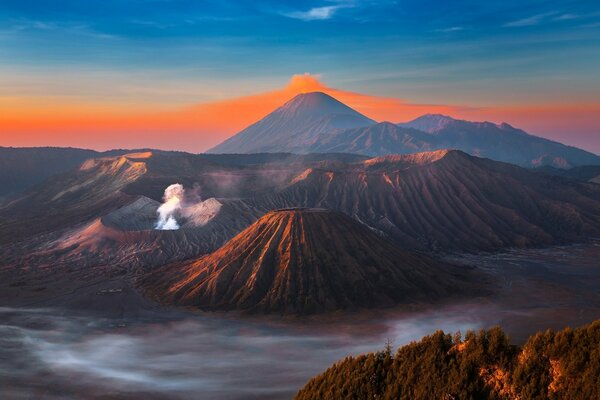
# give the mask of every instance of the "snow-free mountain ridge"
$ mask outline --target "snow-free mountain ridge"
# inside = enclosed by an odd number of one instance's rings
[[[298,95],[267,116],[209,151],[211,153],[245,153],[268,152],[317,153],[333,152],[361,154],[369,156],[380,156],[390,154],[403,154],[449,148],[458,149],[473,155],[511,163],[526,167],[537,167],[547,165],[563,168],[585,165],[600,165],[600,157],[589,152],[530,134],[506,123],[472,122],[438,114],[427,114],[405,123],[376,122],[340,102],[327,94],[314,92]]]

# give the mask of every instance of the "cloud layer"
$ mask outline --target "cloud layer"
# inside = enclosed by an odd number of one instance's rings
[[[347,5],[335,5],[331,6],[327,6],[315,7],[309,9],[305,11],[295,11],[291,12],[283,13],[283,15],[294,18],[306,21],[321,20],[326,20],[332,18],[337,11],[343,8],[350,7]]]

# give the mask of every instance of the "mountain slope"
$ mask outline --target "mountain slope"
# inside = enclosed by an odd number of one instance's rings
[[[318,207],[341,211],[383,232],[406,246],[434,250],[493,250],[501,247],[542,245],[587,239],[600,235],[600,189],[598,185],[538,174],[516,166],[470,156],[461,151],[441,151],[381,157],[354,164],[324,164],[306,170],[294,179],[289,186],[278,192],[247,200],[253,207],[264,210],[287,207]]]
[[[325,132],[329,132],[373,124],[375,122],[359,113],[330,96],[320,92],[313,92],[298,95],[259,121],[252,125],[208,151],[208,153],[248,153],[271,152],[297,152],[304,153],[317,137]]]
[[[397,125],[404,127],[415,129],[431,134],[438,132],[456,120],[448,116],[443,115],[439,114],[426,114],[406,123],[401,123]]]
[[[103,152],[99,152],[92,150],[76,148],[46,147],[0,147],[0,200],[5,196],[14,196],[40,183],[49,178],[71,170],[75,169],[87,159],[116,156],[131,153],[140,153],[148,150],[111,150]]]
[[[181,183],[189,191],[193,204],[205,199],[215,198],[224,205],[220,212],[230,215],[204,248],[209,252],[248,225],[234,223],[236,210],[251,213],[238,219],[247,223],[273,209],[289,207],[319,207],[341,211],[379,230],[405,246],[431,250],[491,250],[508,246],[529,246],[578,241],[600,235],[600,189],[598,185],[532,172],[515,166],[469,156],[459,151],[438,151],[367,159],[329,155],[294,156],[289,163],[278,156],[269,162],[249,165],[232,165],[229,156],[150,152],[96,159],[86,162],[81,168],[51,179],[15,200],[0,207],[0,243],[16,242],[39,234],[68,230],[101,218],[108,223],[106,215],[120,208],[127,223],[117,227],[124,230],[148,229],[156,210],[151,210],[142,224],[135,222],[138,212],[127,206],[144,197],[160,202],[165,188],[174,183]],[[210,223],[205,229],[218,226]]]
[[[536,172],[566,177],[582,181],[594,182],[595,183],[600,183],[600,166],[593,165],[584,166],[576,167],[569,169],[562,169],[556,168],[549,166],[545,166],[535,169],[535,173]]]
[[[136,201],[80,226],[74,227],[59,235],[46,235],[42,242],[32,246],[27,243],[19,243],[13,246],[26,250],[22,252],[10,252],[10,244],[0,250],[0,265],[14,265],[53,266],[55,272],[60,266],[74,269],[85,268],[101,268],[109,265],[115,270],[146,270],[178,260],[182,260],[211,252],[252,223],[261,215],[238,201],[219,200],[212,198],[197,204],[187,218],[181,220],[181,230],[155,230],[157,210],[160,203],[145,197],[140,197]]]
[[[136,201],[141,196],[161,202],[165,188],[174,183],[181,183],[189,190],[205,199],[210,197],[233,198],[249,196],[257,192],[272,191],[306,168],[302,157],[293,157],[288,163],[289,155],[273,164],[266,163],[249,166],[229,165],[227,159],[221,161],[221,156],[208,157],[178,152],[149,151],[138,153],[130,153],[119,156],[89,159],[78,168],[51,178],[10,201],[0,205],[0,243],[16,242],[40,234],[66,229],[92,221]]]
[[[421,130],[431,134],[428,141],[430,149],[437,149],[452,148],[461,150],[470,154],[527,167],[537,167],[545,165],[549,165],[560,168],[569,168],[574,166],[600,164],[600,157],[596,155],[583,150],[529,134],[519,129],[514,128],[506,123],[498,124],[487,122],[473,122],[454,119],[446,116],[430,114],[418,118],[410,122],[398,125],[407,128],[412,128]]]
[[[580,149],[529,134],[505,123],[475,122],[460,120],[437,114],[427,114],[409,122],[395,125],[385,122],[377,123],[324,93],[314,92],[299,95],[251,126],[208,151],[209,153],[310,152],[342,152],[378,156],[390,154],[401,154],[450,148],[464,151],[470,154],[527,167],[537,167],[547,165],[563,168],[585,165],[600,165],[600,157]]]
[[[439,300],[470,288],[466,272],[458,267],[442,265],[428,258],[403,251],[358,222],[340,213],[315,209],[287,209],[268,213],[212,254],[195,261],[169,266],[154,273],[144,281],[143,286],[147,292],[166,303],[197,307],[208,310],[243,310],[253,312],[291,314],[306,314],[361,307],[387,306],[400,302],[410,303]]]
[[[70,148],[14,148],[0,147],[0,197],[18,193],[54,175],[67,171],[76,167],[88,158],[100,157],[100,153],[90,150]]]
[[[264,154],[235,157],[228,155],[196,155],[178,152],[154,151],[88,160],[79,168],[50,179],[0,208],[0,265],[15,266],[59,265],[73,269],[111,266],[114,270],[148,268],[212,252],[265,213],[247,205],[241,198],[277,191],[310,165],[316,165],[325,160],[354,162],[366,158],[358,155],[320,155]],[[174,231],[155,231],[157,213],[165,188],[174,183],[183,183],[187,193],[185,214],[178,216],[181,229]]]
[[[355,153],[373,156],[392,154],[401,154],[427,151],[431,149],[430,139],[429,135],[421,131],[409,128],[403,128],[388,122],[383,122],[364,127],[335,132],[326,132],[320,135],[315,142],[309,149],[310,152],[326,153],[330,152]]]
[[[121,190],[147,173],[146,158],[150,157],[152,153],[135,153],[122,156],[90,159],[83,163],[78,169],[51,178],[42,184],[31,189],[18,198],[0,206],[0,243],[20,240],[29,236],[58,230],[84,222],[136,200]]]

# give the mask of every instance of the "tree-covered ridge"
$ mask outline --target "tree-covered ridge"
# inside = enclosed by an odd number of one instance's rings
[[[576,329],[567,328],[559,332],[549,331],[535,334],[521,347],[510,344],[507,335],[498,327],[476,333],[468,332],[463,339],[460,334],[452,335],[440,331],[398,349],[395,355],[389,350],[347,358],[335,364],[322,374],[310,380],[296,396],[296,400],[319,399],[380,399],[433,400],[500,399],[522,400],[535,399],[558,399],[581,400],[600,399],[600,320],[589,325]]]

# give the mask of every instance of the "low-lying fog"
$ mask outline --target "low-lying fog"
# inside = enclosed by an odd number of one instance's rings
[[[26,310],[0,309],[0,319],[4,321],[0,328],[0,378],[9,389],[9,398],[30,398],[43,394],[44,399],[65,396],[81,396],[86,397],[121,394],[119,397],[162,398],[226,399],[275,398],[289,399],[311,377],[346,355],[382,350],[388,337],[396,346],[415,340],[440,328],[452,332],[479,328],[485,311],[479,307],[462,308],[455,307],[377,323],[347,325],[310,323],[305,325],[236,320],[191,315],[181,319],[144,322],[122,327],[117,325],[126,322],[62,315],[55,310],[32,309]]]
[[[104,319],[57,309],[28,309],[0,308],[0,398],[21,399],[108,398],[177,399],[290,399],[308,379],[343,357],[382,349],[389,338],[396,347],[441,329],[451,333],[500,324],[518,343],[537,330],[581,325],[600,318],[600,270],[598,266],[600,242],[587,245],[541,250],[515,251],[494,255],[453,257],[452,261],[477,265],[492,275],[498,287],[493,296],[466,304],[442,307],[412,313],[388,312],[348,317],[330,316],[321,320],[305,320],[293,323],[275,319],[238,319],[222,314],[192,314],[173,311],[156,311],[142,320]]]

